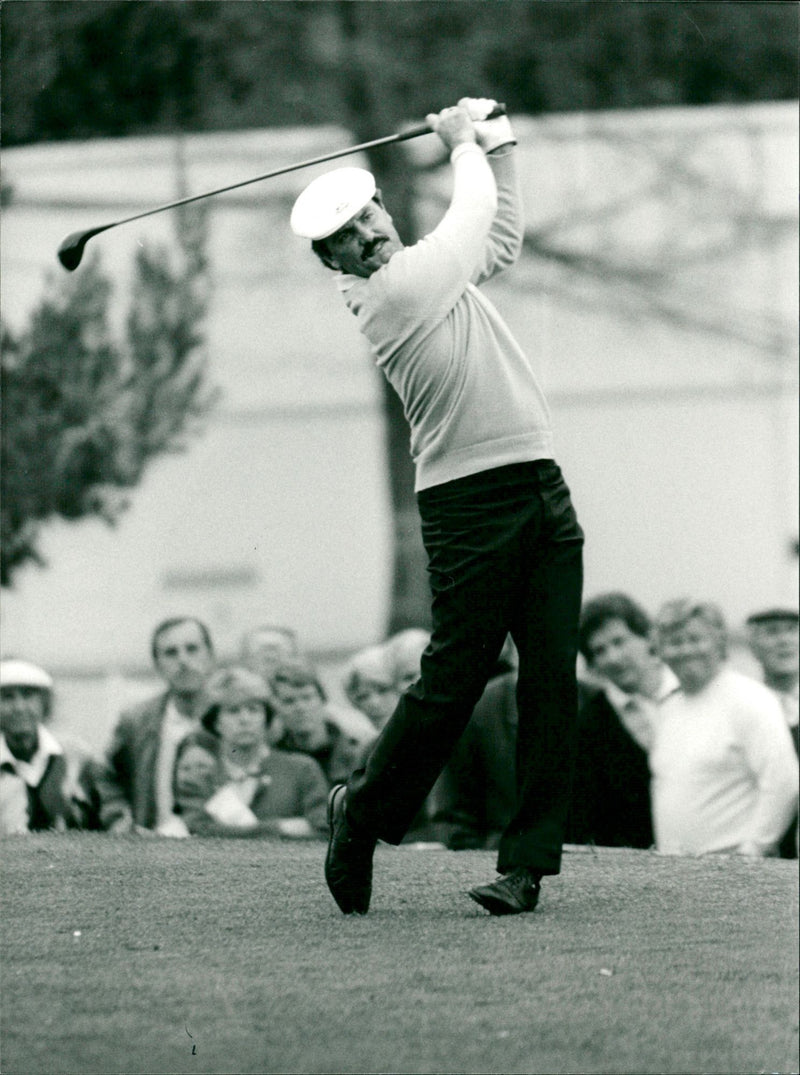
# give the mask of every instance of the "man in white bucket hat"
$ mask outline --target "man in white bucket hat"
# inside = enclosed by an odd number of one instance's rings
[[[417,495],[432,592],[432,637],[422,657],[420,679],[404,693],[362,768],[332,790],[329,802],[330,837],[325,872],[329,889],[343,913],[366,913],[371,898],[373,853],[378,839],[399,844],[461,735],[510,631],[519,652],[517,772],[517,810],[500,841],[497,881],[472,889],[468,895],[494,915],[533,911],[543,875],[558,873],[569,803],[577,708],[576,655],[582,581],[582,533],[554,455],[548,407],[530,363],[478,285],[516,261],[522,247],[523,221],[515,169],[514,136],[508,117],[487,118],[496,102],[467,98],[426,120],[450,152],[454,187],[450,206],[438,226],[418,243],[404,247],[369,172],[340,168],[313,181],[296,200],[290,226],[337,275],[337,284],[372,349],[376,362],[402,399],[410,426]]]
[[[47,725],[51,716],[53,696],[53,679],[43,668],[27,660],[9,658],[0,661],[0,836],[52,829],[97,828],[95,780],[96,766],[87,748],[72,737],[54,734]]]

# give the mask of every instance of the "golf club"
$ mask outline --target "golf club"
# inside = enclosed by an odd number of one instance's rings
[[[414,138],[431,133],[431,128],[425,123],[397,133],[297,163],[217,189],[186,197],[130,216],[116,221],[88,229],[72,232],[63,239],[57,251],[58,258],[62,266],[69,271],[73,271],[80,265],[86,243],[93,237],[112,228],[158,213],[175,208],[290,172],[319,164],[341,157],[381,146]],[[498,104],[486,118],[490,119],[506,114],[505,104]]]

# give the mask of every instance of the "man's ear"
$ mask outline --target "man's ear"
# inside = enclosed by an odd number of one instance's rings
[[[334,271],[340,271],[341,267],[333,258],[330,252],[326,240],[312,240],[312,249],[316,255],[326,267]]]

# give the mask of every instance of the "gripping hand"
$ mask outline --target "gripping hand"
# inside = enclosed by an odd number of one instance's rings
[[[513,145],[517,143],[508,117],[504,115],[487,121],[484,117],[496,107],[497,103],[494,99],[465,97],[459,100],[458,104],[467,111],[473,122],[477,141],[486,154],[505,145]]]

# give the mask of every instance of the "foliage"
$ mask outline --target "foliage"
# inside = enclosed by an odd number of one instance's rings
[[[200,326],[206,305],[203,229],[196,214],[184,214],[179,232],[180,263],[171,265],[162,249],[143,247],[137,252],[131,301],[124,342],[114,341],[109,324],[110,285],[97,256],[87,257],[81,272],[50,287],[18,339],[6,332],[2,352],[2,482],[0,582],[8,586],[18,569],[28,562],[43,563],[38,547],[42,525],[55,516],[74,521],[92,515],[114,524],[127,504],[127,492],[138,483],[149,461],[162,452],[178,450],[188,426],[207,411],[214,394],[207,388]]]
[[[2,127],[4,144],[110,135],[340,122],[381,109],[390,122],[427,113],[469,92],[501,97],[513,110],[527,113],[796,98],[798,6],[778,3],[601,3],[567,0],[419,0],[413,3],[375,3],[371,0],[333,0],[327,3],[226,0],[5,0],[1,7],[3,75]],[[350,69],[364,70],[368,83],[346,81]]]

